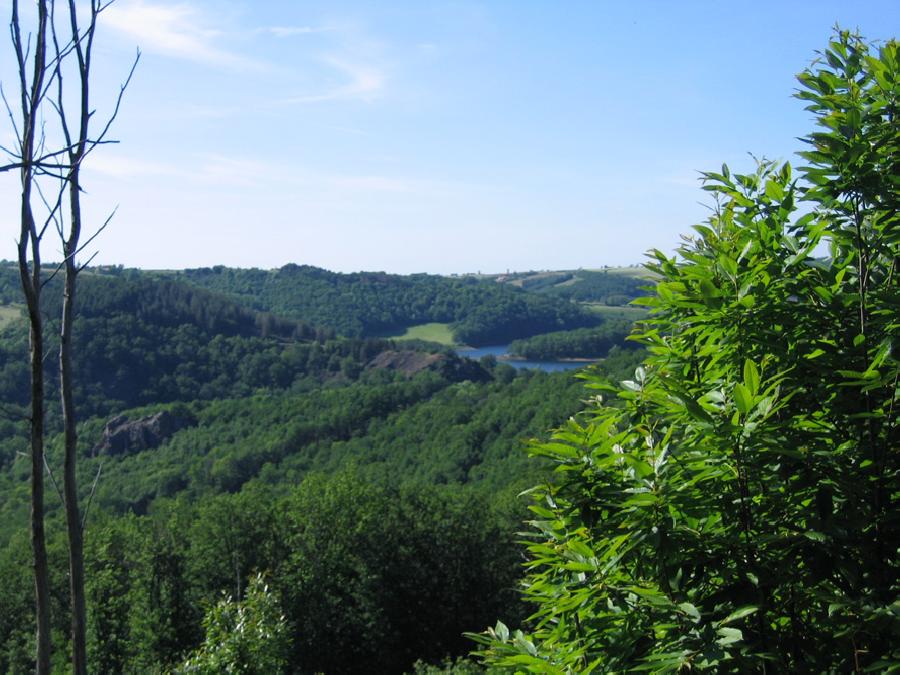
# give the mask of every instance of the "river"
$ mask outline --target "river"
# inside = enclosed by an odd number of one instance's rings
[[[489,355],[496,357],[498,361],[509,364],[518,369],[538,369],[548,372],[570,370],[590,365],[588,362],[570,361],[534,361],[511,358],[508,353],[508,345],[498,345],[473,348],[469,347],[457,349],[457,354],[476,360]]]

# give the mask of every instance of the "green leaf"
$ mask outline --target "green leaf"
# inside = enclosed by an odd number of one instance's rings
[[[744,363],[743,372],[743,380],[744,385],[752,396],[756,396],[759,390],[760,382],[760,376],[757,367],[752,360],[746,359]]]
[[[716,632],[720,637],[715,641],[718,645],[723,646],[739,642],[743,640],[743,635],[740,629],[729,627],[719,627]]]
[[[770,180],[766,182],[765,193],[772,201],[779,202],[784,198],[784,191],[782,186],[774,180]]]
[[[590,558],[595,556],[594,551],[584,543],[578,540],[571,540],[567,542],[569,549],[578,555],[584,558]]]
[[[692,604],[687,602],[683,602],[678,605],[679,608],[696,622],[700,620],[701,615],[698,609]]]
[[[720,291],[715,285],[706,279],[702,279],[700,282],[700,291],[703,298],[709,300],[720,297]]]
[[[724,625],[743,618],[756,612],[759,608],[756,606],[745,606],[734,611],[721,621],[720,621],[718,625]]]
[[[734,397],[737,408],[740,413],[745,415],[749,413],[753,406],[753,396],[745,385],[737,383],[734,388]]]

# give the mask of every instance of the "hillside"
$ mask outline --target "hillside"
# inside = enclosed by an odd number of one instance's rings
[[[407,337],[472,338],[508,339],[583,324],[617,336],[628,324],[596,316],[567,300],[534,294],[493,280],[368,274],[345,275],[291,266],[278,271],[230,270],[162,274],[112,268],[89,270],[82,276],[76,332],[79,428],[79,486],[90,509],[86,555],[95,567],[87,587],[113,613],[115,597],[156,618],[160,629],[152,631],[132,613],[111,614],[91,630],[110,645],[98,653],[110,671],[147,671],[171,666],[198,643],[202,608],[236,580],[238,591],[257,570],[277,570],[290,620],[305,631],[290,661],[303,669],[357,672],[376,650],[385,672],[398,672],[419,658],[436,659],[468,650],[462,632],[479,628],[492,617],[524,614],[511,589],[519,574],[510,544],[525,512],[512,496],[546,475],[546,467],[528,460],[523,447],[577,412],[585,393],[574,374],[521,371],[489,359],[481,363],[459,357],[446,347],[413,339],[397,342],[364,334],[408,324]],[[25,424],[15,418],[27,387],[25,323],[14,306],[5,306],[6,325],[0,328],[0,400],[8,414],[0,423],[0,567],[10,580],[19,578],[28,510],[28,463],[18,453],[25,441]],[[15,586],[0,594],[0,672],[27,667],[31,603]],[[298,536],[317,552],[340,540],[367,579],[392,578],[389,594],[379,585],[355,586],[340,557],[323,556],[312,587],[296,576]],[[48,399],[48,464],[60,465],[59,415],[55,396]],[[60,289],[55,279],[47,284],[44,304],[51,353],[54,348]],[[324,620],[339,628],[330,638],[338,651],[328,658],[305,652]],[[52,497],[46,503],[52,552],[62,554],[61,503]],[[18,291],[14,267],[1,264],[0,300],[15,303]],[[624,378],[637,357],[618,351],[602,368]],[[148,579],[180,588],[185,605],[168,605]],[[377,618],[377,628],[357,612],[329,614],[326,607],[357,603]],[[407,578],[423,604],[398,603],[399,580]],[[369,524],[361,531],[335,513],[369,519],[376,508],[382,529]],[[225,559],[212,562],[210,531],[226,538]],[[409,639],[410,624],[431,623],[435,631],[418,641]],[[262,550],[256,546],[264,522],[278,523]],[[47,358],[48,388],[57,388],[57,363]],[[396,542],[406,553],[374,543],[375,536]],[[96,569],[118,569],[115,585]],[[128,637],[128,649],[115,647],[114,634]],[[290,551],[274,542],[294,540]]]
[[[457,342],[474,346],[505,343],[514,339],[547,332],[592,326],[598,323],[597,317],[572,302],[528,293],[510,285],[473,277],[449,277],[421,274],[403,276],[376,272],[341,274],[309,266],[287,265],[277,270],[239,269],[221,267],[186,270],[180,275],[192,284],[225,294],[247,306],[331,328],[341,335],[374,337],[426,323],[448,323]]]
[[[589,303],[607,306],[624,306],[635,298],[646,294],[646,289],[654,280],[644,267],[617,267],[594,270],[583,269],[535,272],[524,272],[492,276],[495,281],[531,292],[582,303]]]

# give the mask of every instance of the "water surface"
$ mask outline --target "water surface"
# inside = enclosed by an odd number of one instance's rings
[[[553,372],[580,368],[590,364],[586,362],[560,361],[535,361],[510,358],[508,351],[509,345],[495,345],[475,348],[468,347],[457,349],[457,354],[477,360],[484,356],[492,355],[500,361],[506,363],[518,369],[538,369],[548,372]]]

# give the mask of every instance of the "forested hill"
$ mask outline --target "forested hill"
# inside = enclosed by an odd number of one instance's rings
[[[419,324],[431,322],[449,323],[457,342],[473,345],[497,344],[542,333],[593,326],[600,322],[598,318],[566,298],[542,296],[526,292],[509,284],[497,283],[494,278],[454,277],[420,274],[402,276],[377,272],[343,274],[305,265],[301,266],[290,264],[276,270],[240,269],[220,267],[185,270],[182,274],[192,284],[226,294],[257,310],[271,312],[331,328],[345,336],[376,336]]]
[[[592,270],[553,271],[516,273],[496,276],[497,281],[521,288],[530,292],[548,295],[567,300],[611,306],[620,306],[628,304],[636,297],[646,294],[648,286],[652,285],[652,281],[644,267],[621,267]]]
[[[117,410],[152,403],[244,396],[257,390],[315,386],[334,377],[353,379],[364,364],[391,345],[386,341],[334,340],[329,329],[316,329],[302,322],[252,310],[218,293],[187,284],[181,279],[147,275],[136,271],[113,274],[83,273],[79,289],[75,337],[77,387],[75,399],[83,416],[114,414]],[[28,391],[27,336],[25,321],[11,321],[0,333],[0,402],[23,405]],[[45,287],[43,305],[50,351],[54,351],[60,302],[59,286],[55,279]],[[0,301],[15,300],[17,278],[9,264],[0,266]],[[56,387],[57,360],[49,357],[45,362],[50,387]],[[55,400],[50,400],[50,414],[54,414]],[[7,306],[8,313],[14,315],[16,310]]]
[[[533,294],[492,279],[367,274],[347,275],[291,266],[272,272],[224,269],[175,273],[102,268],[86,270],[80,280],[75,329],[76,404],[79,419],[78,474],[82,503],[91,505],[86,532],[87,588],[92,603],[90,652],[99,672],[173,672],[202,641],[203,611],[228,591],[242,597],[256,572],[264,572],[284,603],[281,611],[296,631],[287,659],[289,672],[407,672],[418,658],[433,662],[471,649],[462,634],[525,611],[513,592],[520,572],[512,542],[526,512],[511,496],[547,476],[547,466],[527,459],[525,442],[575,415],[586,393],[574,374],[521,371],[490,358],[479,362],[457,356],[450,347],[364,336],[368,331],[432,321],[453,324],[460,341],[505,340],[551,329],[604,322],[572,302]],[[0,405],[0,574],[10,581],[0,593],[0,672],[25,672],[30,668],[33,613],[27,559],[29,464],[21,451],[27,444],[24,404],[28,389],[27,326],[20,316],[19,281],[14,265],[0,262]],[[62,464],[56,350],[59,278],[45,285],[48,463],[56,474]],[[51,558],[64,553],[59,499],[46,500]],[[597,367],[624,379],[634,369],[635,353],[618,350]],[[52,580],[54,597],[65,597],[63,575]]]

